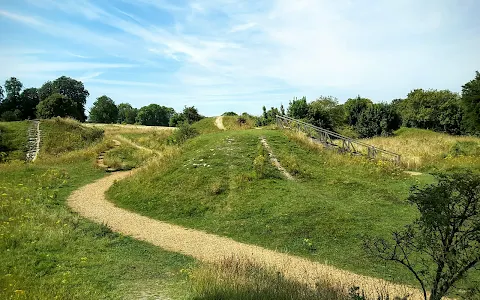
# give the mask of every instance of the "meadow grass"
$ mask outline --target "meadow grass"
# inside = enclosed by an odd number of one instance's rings
[[[95,132],[83,132],[84,128],[75,122],[68,120],[47,121],[44,145],[51,145],[57,150],[44,149],[43,153],[35,163],[12,162],[0,165],[0,249],[0,299],[126,299],[144,297],[158,298],[173,297],[186,300],[190,294],[186,276],[180,271],[195,264],[194,260],[185,256],[164,251],[156,247],[113,232],[106,226],[93,223],[82,218],[68,209],[64,201],[73,190],[105,175],[105,172],[95,167],[95,160],[97,153],[111,147],[112,142],[88,137],[97,136]],[[76,150],[70,151],[58,137],[68,135]]]
[[[218,299],[241,300],[287,300],[291,299],[306,300],[351,300],[355,299],[352,294],[347,293],[341,283],[335,282],[317,281],[314,286],[287,279],[281,271],[269,268],[256,262],[252,261],[247,258],[235,257],[228,257],[217,263],[213,264],[202,264],[188,272],[194,292],[194,300],[214,300]]]
[[[58,155],[67,152],[84,148],[94,143],[98,142],[102,139],[104,132],[102,129],[85,127],[80,123],[72,119],[56,118],[46,120],[42,120],[40,124],[41,133],[42,137],[41,141],[40,154],[53,155]]]
[[[449,170],[457,168],[473,168],[480,169],[480,138],[467,136],[456,136],[435,132],[428,130],[412,128],[401,128],[395,132],[393,137],[377,137],[369,139],[364,139],[365,142],[402,155],[402,163],[406,168],[414,170],[430,171],[437,170]]]
[[[111,149],[105,153],[104,158],[104,164],[112,168],[119,170],[129,170],[133,168],[139,167],[143,165],[149,161],[153,154],[149,152],[142,150],[130,145],[126,144],[121,144],[119,147]]]
[[[223,123],[226,129],[229,130],[240,130],[251,129],[255,127],[255,122],[253,119],[246,117],[242,117],[245,122],[245,123],[240,122],[239,119],[242,116],[223,116]]]
[[[155,130],[157,131],[137,132],[120,132],[119,134],[137,144],[147,148],[152,149],[159,151],[164,150],[167,143],[169,137],[173,134],[173,130]]]
[[[27,149],[27,145],[28,129],[31,123],[32,122],[26,121],[18,121],[14,122],[0,122],[0,155],[3,155],[0,158],[0,162],[4,161],[17,160],[25,160],[26,156]]]
[[[209,117],[201,120],[192,124],[192,127],[196,129],[199,133],[204,134],[218,132],[222,131],[215,125],[215,121],[216,117]]]
[[[362,249],[363,238],[370,235],[388,237],[392,231],[412,221],[416,214],[415,209],[404,203],[411,185],[429,183],[434,179],[429,175],[411,177],[393,165],[381,162],[372,162],[360,157],[354,158],[304,146],[279,131],[271,130],[246,130],[206,134],[189,141],[175,157],[153,167],[140,171],[136,176],[115,184],[107,194],[120,206],[154,218],[230,237],[237,240],[306,257],[310,259],[360,273],[408,283],[414,282],[406,271],[398,267],[389,267],[368,257]],[[267,166],[266,175],[259,179],[254,172],[253,161],[258,156],[259,136],[265,136],[278,160],[296,177],[296,181],[288,181],[271,165]]]

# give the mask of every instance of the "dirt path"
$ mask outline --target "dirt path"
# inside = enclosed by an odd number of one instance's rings
[[[215,121],[215,125],[221,130],[226,130],[225,126],[224,128],[223,120],[223,116],[220,116],[216,117]]]
[[[155,220],[115,206],[105,198],[105,193],[114,182],[125,178],[140,170],[136,170],[114,173],[81,188],[72,193],[67,201],[72,210],[87,218],[99,223],[104,223],[113,230],[153,244],[167,250],[184,254],[206,262],[215,262],[227,257],[237,256],[251,259],[284,272],[287,277],[312,284],[319,278],[335,284],[341,283],[346,290],[352,286],[359,286],[370,292],[389,291],[391,295],[403,295],[410,294],[414,296],[408,299],[422,299],[420,291],[408,287],[390,283],[383,280],[359,275],[350,272],[337,269],[331,266],[314,262],[301,258],[252,245],[237,242],[231,239]]]
[[[286,178],[290,180],[294,180],[294,177],[282,166],[278,160],[273,154],[272,150],[269,145],[264,136],[261,139],[262,146],[263,145],[269,154],[270,160],[275,166]]]

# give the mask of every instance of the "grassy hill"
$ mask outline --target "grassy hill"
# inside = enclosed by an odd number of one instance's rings
[[[4,161],[17,160],[25,160],[26,156],[27,148],[27,138],[28,134],[27,131],[30,125],[30,121],[19,121],[17,122],[0,122],[0,162]]]
[[[44,134],[42,153],[35,163],[0,163],[0,299],[128,299],[149,296],[154,297],[183,299],[189,296],[189,286],[181,270],[195,264],[192,258],[164,251],[151,245],[112,232],[106,226],[93,223],[71,212],[64,202],[72,191],[105,175],[105,172],[95,167],[94,163],[97,153],[108,147],[109,142],[102,139],[103,131],[93,130],[70,120],[57,119],[42,121],[40,126]],[[26,122],[1,123],[10,130],[16,129],[20,133],[26,131]],[[25,142],[20,136],[26,140],[26,135],[9,134],[6,139],[7,143],[20,145]]]

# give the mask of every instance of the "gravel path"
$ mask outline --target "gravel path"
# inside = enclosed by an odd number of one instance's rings
[[[215,121],[215,125],[221,130],[226,130],[225,126],[224,128],[223,120],[223,116],[220,116],[216,117]]]
[[[184,254],[206,262],[215,262],[227,257],[237,256],[251,259],[284,272],[287,277],[312,284],[319,278],[335,284],[341,283],[347,289],[353,286],[359,286],[370,292],[389,291],[391,295],[402,295],[411,294],[411,299],[422,299],[420,291],[405,286],[397,285],[379,279],[358,275],[350,272],[337,269],[331,266],[314,262],[301,258],[252,245],[241,243],[228,238],[206,233],[202,231],[189,229],[152,219],[124,209],[117,207],[105,198],[105,193],[114,182],[126,178],[141,169],[114,173],[81,188],[72,193],[68,199],[68,205],[77,213],[100,224],[104,223],[113,230],[153,244],[167,250]]]

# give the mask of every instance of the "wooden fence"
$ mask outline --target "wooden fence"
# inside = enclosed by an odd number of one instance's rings
[[[396,164],[400,164],[401,157],[399,154],[385,150],[339,134],[304,122],[299,120],[284,116],[276,115],[276,123],[279,128],[286,129],[296,130],[304,133],[315,141],[320,143],[327,147],[335,148],[342,152],[346,152],[355,155],[365,155],[372,159],[381,159],[395,162]]]

